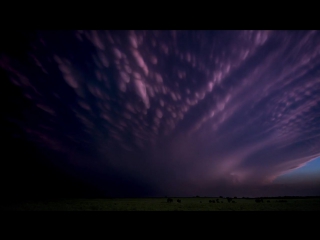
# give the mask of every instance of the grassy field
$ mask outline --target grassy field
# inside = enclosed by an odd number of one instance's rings
[[[290,199],[283,199],[279,202],[280,199],[264,199],[264,203],[256,203],[254,199],[233,199],[234,203],[228,203],[227,199],[216,198],[181,198],[181,203],[176,202],[178,198],[172,198],[174,202],[168,203],[166,198],[120,198],[118,199],[67,199],[47,201],[20,203],[1,205],[1,211],[320,211],[320,198]],[[209,202],[209,200],[215,200],[215,203]],[[217,203],[217,199],[219,199],[219,203]]]

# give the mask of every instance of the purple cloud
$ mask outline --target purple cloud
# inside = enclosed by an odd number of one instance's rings
[[[256,31],[81,31],[71,32],[62,43],[50,39],[51,35],[61,36],[60,32],[39,32],[40,39],[37,43],[40,49],[47,49],[44,54],[41,50],[29,52],[33,64],[19,62],[4,54],[0,56],[0,66],[9,73],[12,83],[18,86],[39,109],[47,113],[41,121],[42,125],[61,133],[54,143],[50,131],[36,134],[41,128],[34,123],[26,131],[36,142],[40,142],[59,152],[63,147],[64,139],[77,139],[77,143],[71,141],[67,144],[83,146],[100,161],[94,168],[89,159],[84,164],[102,172],[110,167],[124,178],[138,178],[150,185],[156,194],[191,195],[216,195],[227,194],[258,195],[264,191],[270,194],[279,194],[283,189],[272,182],[287,171],[298,168],[320,156],[320,94],[319,68],[320,64],[320,35],[318,31]],[[94,183],[102,187],[103,181]]]

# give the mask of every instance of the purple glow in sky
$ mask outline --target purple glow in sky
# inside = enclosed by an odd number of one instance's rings
[[[293,175],[296,171],[320,157],[320,31],[174,31],[100,31],[43,31],[32,33],[23,33],[26,38],[23,49],[18,53],[9,50],[0,52],[0,66],[6,73],[11,83],[17,87],[29,105],[21,108],[20,118],[7,114],[4,118],[23,131],[27,140],[62,157],[52,160],[56,165],[109,195],[120,196],[221,196],[252,196],[315,195],[320,194],[320,164],[315,164],[307,181],[302,181],[301,176],[308,176],[308,169],[301,175]],[[285,178],[287,171],[292,171],[292,177]],[[9,101],[15,101],[8,96]]]

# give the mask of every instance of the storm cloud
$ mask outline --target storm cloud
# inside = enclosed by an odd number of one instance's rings
[[[39,31],[28,35],[26,47],[18,58],[9,51],[0,53],[0,67],[5,70],[12,84],[19,88],[30,106],[23,111],[21,119],[6,115],[7,121],[12,122],[26,134],[28,140],[53,152],[62,153],[67,158],[55,159],[60,167],[76,171],[80,178],[107,193],[132,196],[162,196],[166,195],[183,196],[205,195],[210,196],[228,195],[234,196],[319,194],[320,181],[316,178],[309,187],[298,182],[286,187],[274,183],[275,179],[287,172],[301,167],[320,156],[320,31],[174,31]]]

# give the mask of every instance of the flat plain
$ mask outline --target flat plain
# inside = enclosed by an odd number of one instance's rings
[[[226,198],[189,197],[191,198],[172,198],[172,202],[167,202],[167,198],[116,198],[94,199],[59,199],[53,200],[31,201],[20,203],[13,203],[1,204],[0,209],[2,211],[320,211],[320,198],[273,198],[269,199],[264,197],[263,202],[256,202],[256,199],[252,198],[245,198],[233,199],[229,203]],[[180,199],[181,202],[176,201]]]

